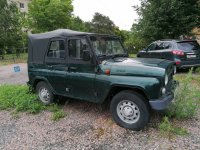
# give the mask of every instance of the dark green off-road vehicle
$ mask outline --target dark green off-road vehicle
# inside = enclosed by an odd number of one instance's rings
[[[118,37],[109,35],[89,33],[80,32],[64,29],[61,29],[46,33],[29,35],[29,46],[28,69],[29,80],[28,84],[37,92],[40,100],[46,105],[52,103],[57,96],[61,96],[93,102],[97,103],[110,102],[110,106],[111,112],[116,123],[123,127],[134,130],[140,130],[148,123],[150,116],[150,110],[162,110],[166,108],[174,97],[173,89],[175,88],[176,83],[173,79],[173,62],[166,60],[156,59],[128,58],[128,55]]]

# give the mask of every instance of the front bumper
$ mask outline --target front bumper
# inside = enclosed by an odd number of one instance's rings
[[[174,92],[176,88],[179,84],[179,82],[175,81],[174,80],[171,86],[171,91],[170,93],[165,95],[158,99],[154,99],[149,101],[149,103],[152,109],[158,111],[165,110],[169,105],[174,98]]]
[[[149,102],[150,105],[153,110],[162,111],[160,110],[165,110],[167,107],[171,102],[174,98],[174,94],[171,94],[167,96],[160,99],[158,99],[150,101]]]

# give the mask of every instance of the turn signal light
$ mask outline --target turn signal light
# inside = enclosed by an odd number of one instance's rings
[[[106,75],[110,75],[110,69],[106,69],[105,72]]]

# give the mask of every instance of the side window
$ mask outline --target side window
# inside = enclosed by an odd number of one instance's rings
[[[150,45],[147,49],[148,51],[155,50],[156,44],[154,43]]]
[[[65,57],[65,50],[64,41],[62,40],[55,40],[57,41],[52,41],[50,44],[50,45],[47,55],[49,58],[59,58],[64,59]]]
[[[161,42],[157,43],[156,44],[155,50],[160,50],[164,49],[163,44],[164,43],[159,43]]]
[[[172,44],[168,42],[165,42],[164,45],[164,49],[172,49]]]
[[[89,46],[86,39],[84,38],[80,39],[71,39],[68,41],[68,45],[69,55],[71,58],[80,59],[84,58],[83,57],[83,51],[88,49],[89,47]]]

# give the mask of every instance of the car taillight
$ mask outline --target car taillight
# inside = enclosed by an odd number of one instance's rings
[[[172,53],[175,55],[183,56],[184,54],[184,52],[180,50],[172,50]]]

